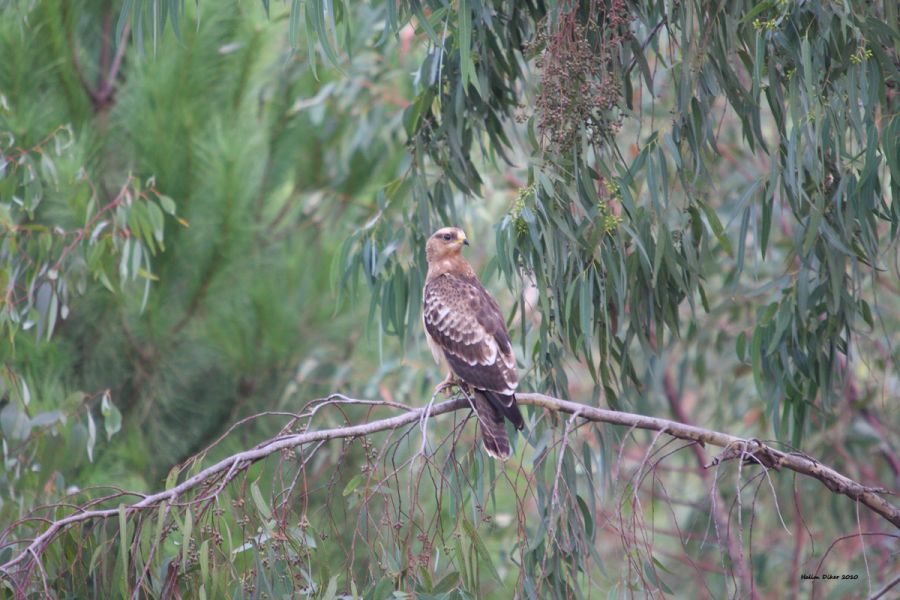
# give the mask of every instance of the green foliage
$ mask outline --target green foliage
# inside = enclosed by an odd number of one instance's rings
[[[278,395],[303,356],[319,363],[315,376],[342,382],[349,355],[341,340],[330,345],[297,336],[306,326],[331,317],[334,308],[318,301],[317,291],[328,289],[328,271],[308,266],[318,260],[302,251],[313,243],[328,256],[337,246],[320,235],[338,216],[366,211],[353,203],[370,188],[396,177],[403,150],[381,126],[385,109],[376,107],[352,120],[344,116],[382,92],[363,80],[315,80],[301,58],[283,50],[276,24],[251,7],[206,12],[201,28],[182,32],[151,57],[116,44],[114,17],[122,6],[110,3],[81,11],[47,1],[6,8],[0,39],[6,59],[0,71],[0,201],[2,301],[1,305],[0,388],[5,462],[0,511],[7,523],[34,505],[57,500],[69,490],[113,480],[135,489],[154,488],[171,466],[216,439],[225,423],[268,404]]]
[[[514,288],[523,272],[537,287],[541,318],[531,356],[544,388],[565,391],[564,356],[580,355],[611,404],[641,380],[642,363],[658,355],[668,335],[682,335],[682,303],[710,311],[707,286],[746,287],[748,257],[784,263],[770,292],[775,302],[760,309],[750,332],[750,355],[758,394],[767,403],[776,435],[791,431],[794,444],[802,438],[808,405],[821,396],[827,412],[846,381],[842,360],[853,352],[854,336],[865,335],[874,325],[875,281],[896,252],[900,215],[889,197],[897,188],[897,118],[889,103],[898,79],[893,49],[898,35],[864,5],[734,3],[717,8],[698,3],[625,7],[625,3],[563,3],[549,16],[538,7],[520,3],[460,4],[460,18],[453,19],[435,2],[429,19],[415,22],[432,43],[418,74],[418,95],[406,112],[407,129],[414,147],[409,196],[388,198],[390,209],[349,245],[348,273],[402,242],[404,228],[418,233],[413,247],[438,223],[457,220],[453,188],[468,196],[483,189],[480,170],[496,168],[510,154],[527,164],[527,188],[497,230],[497,265]],[[737,115],[746,149],[768,163],[748,184],[721,189],[710,176],[719,166],[721,113],[730,109]],[[392,293],[395,286],[374,287],[373,301],[390,314],[415,316],[402,305],[419,299]],[[530,104],[522,62],[535,55],[543,76]],[[635,118],[643,111],[676,115],[651,126]],[[616,137],[636,139],[630,159],[621,154]],[[409,269],[410,289],[420,288],[422,271]],[[386,257],[373,275],[397,272]],[[391,333],[405,331],[395,320],[381,322]],[[510,117],[524,103],[521,127]],[[475,147],[483,150],[482,166],[475,165]],[[739,223],[738,231],[727,232],[722,222]],[[430,35],[443,20],[445,35]],[[780,229],[772,216],[785,215]]]
[[[174,202],[154,189],[151,181],[145,185],[130,175],[109,202],[97,196],[96,185],[82,166],[83,150],[75,145],[73,131],[66,125],[59,126],[30,148],[20,146],[12,129],[13,111],[3,96],[6,141],[0,148],[3,163],[0,169],[0,213],[2,217],[3,239],[0,249],[0,286],[4,290],[0,311],[0,331],[5,339],[0,355],[4,365],[0,377],[5,464],[4,493],[16,500],[20,484],[29,494],[28,471],[39,455],[29,446],[32,438],[49,431],[55,436],[65,429],[71,442],[92,461],[98,432],[92,412],[98,398],[104,427],[109,439],[121,429],[122,416],[107,391],[92,395],[56,389],[49,393],[59,398],[47,402],[48,390],[34,380],[39,368],[29,363],[42,360],[42,346],[53,337],[57,324],[70,318],[71,307],[90,285],[101,285],[110,292],[140,293],[142,311],[147,301],[153,276],[151,258],[164,249],[165,212],[175,216]],[[37,397],[32,404],[33,388]]]

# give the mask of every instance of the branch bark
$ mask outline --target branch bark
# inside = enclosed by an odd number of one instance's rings
[[[756,441],[665,419],[598,408],[537,393],[519,393],[517,397],[519,404],[537,406],[553,411],[571,414],[586,420],[666,433],[673,437],[721,447],[725,450],[712,464],[733,458],[748,459],[774,469],[786,468],[819,480],[830,490],[859,502],[900,528],[900,510],[879,495],[889,493],[883,489],[864,486],[810,457],[795,453],[785,453]],[[287,435],[268,440],[251,449],[234,454],[201,471],[170,489],[146,496],[136,502],[123,506],[128,515],[166,503],[171,504],[188,492],[222,476],[226,477],[274,454],[318,441],[361,437],[410,425],[423,418],[426,407],[421,407],[399,415],[362,424]],[[67,517],[49,522],[45,532],[30,540],[10,540],[6,538],[16,525],[9,526],[0,537],[0,549],[18,544],[26,546],[0,567],[0,576],[13,578],[24,569],[27,573],[35,565],[29,565],[58,535],[77,523],[94,520],[119,517],[119,508],[92,510],[81,510]],[[433,417],[470,407],[465,398],[447,400],[431,407],[428,416]],[[336,394],[327,398],[323,402],[346,397]],[[354,403],[353,399],[345,399],[346,403]]]

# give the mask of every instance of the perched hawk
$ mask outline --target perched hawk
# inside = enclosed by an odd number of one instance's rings
[[[458,380],[473,389],[474,407],[482,429],[484,447],[489,455],[502,460],[509,458],[511,452],[504,419],[509,419],[519,431],[524,427],[524,420],[515,400],[515,392],[518,382],[515,359],[503,316],[496,301],[480,283],[470,265],[461,255],[461,247],[469,244],[464,233],[460,228],[447,227],[438,230],[426,242],[428,269],[423,295],[423,320],[429,345],[437,363],[446,358],[450,371],[447,382]]]

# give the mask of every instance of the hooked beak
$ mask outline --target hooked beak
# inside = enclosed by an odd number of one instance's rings
[[[462,245],[468,246],[470,245],[468,240],[464,238],[462,243],[464,244]]]

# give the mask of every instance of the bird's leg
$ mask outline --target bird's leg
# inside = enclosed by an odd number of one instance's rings
[[[445,396],[449,396],[450,394],[449,390],[453,387],[460,387],[461,382],[451,370],[447,375],[443,381],[435,387],[435,394],[442,392]]]

